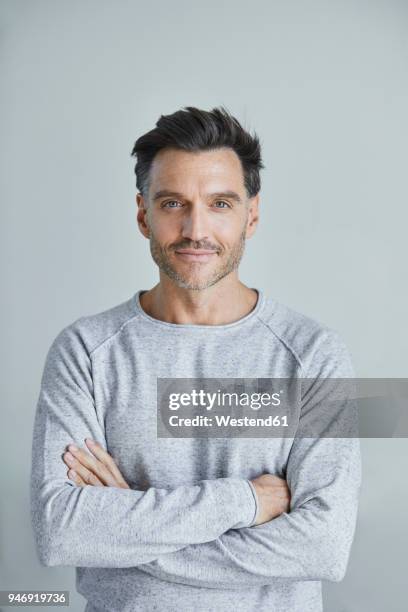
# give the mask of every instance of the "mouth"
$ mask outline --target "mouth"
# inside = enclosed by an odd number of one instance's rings
[[[179,258],[185,261],[194,262],[198,262],[202,263],[207,262],[213,257],[217,254],[216,251],[212,250],[188,249],[179,249],[174,252]]]

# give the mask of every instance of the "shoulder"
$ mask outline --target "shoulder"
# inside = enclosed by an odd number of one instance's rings
[[[84,352],[89,356],[116,336],[129,323],[139,316],[134,305],[134,296],[110,308],[91,314],[82,316],[65,326],[53,339],[49,352],[65,350],[72,352]]]
[[[266,306],[262,311],[259,316],[263,324],[269,331],[297,361],[301,371],[301,375],[307,377],[330,376],[352,376],[351,354],[339,332],[314,318],[300,312],[277,300],[267,297]]]

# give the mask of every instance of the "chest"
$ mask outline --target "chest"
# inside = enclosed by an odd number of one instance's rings
[[[278,438],[157,438],[157,378],[242,378],[287,376],[294,373],[292,362],[275,347],[260,338],[256,340],[256,350],[250,351],[240,343],[226,340],[222,343],[187,342],[175,337],[163,339],[159,351],[157,343],[145,337],[105,351],[94,364],[94,383],[96,407],[101,421],[104,425],[108,451],[115,459],[127,482],[134,488],[163,487],[172,487],[184,484],[193,484],[199,480],[235,476],[252,478],[266,472],[279,475],[283,473],[291,446],[291,440]]]

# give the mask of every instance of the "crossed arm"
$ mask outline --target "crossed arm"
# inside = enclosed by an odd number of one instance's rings
[[[57,336],[47,355],[34,422],[32,449],[31,482],[31,518],[40,561],[45,565],[68,565],[90,567],[131,567],[158,559],[161,555],[179,550],[189,545],[212,541],[228,530],[250,525],[255,517],[256,504],[250,484],[246,479],[234,477],[200,481],[194,485],[169,489],[152,487],[145,491],[119,487],[77,487],[67,478],[66,467],[62,459],[62,452],[69,443],[80,445],[86,437],[91,437],[105,445],[103,429],[93,401],[91,369],[86,352],[80,350],[81,340],[72,328],[66,328]]]
[[[344,576],[354,532],[357,509],[357,497],[360,478],[359,447],[356,439],[307,439],[295,439],[290,455],[287,468],[287,479],[292,491],[291,511],[261,525],[229,530],[212,541],[187,546],[175,552],[162,555],[149,563],[138,565],[138,569],[164,580],[202,587],[230,589],[269,584],[278,579],[340,581]],[[98,445],[89,447],[97,457],[90,458],[81,450],[75,453],[76,483],[82,487],[91,482],[96,486],[119,486],[122,476],[118,473],[116,483],[108,485],[110,471],[118,470],[108,453]]]
[[[47,358],[34,427],[32,486],[33,520],[40,557],[48,565],[74,565],[104,567],[135,567],[164,580],[211,588],[234,588],[270,584],[277,579],[308,580],[341,580],[345,572],[355,527],[360,476],[360,452],[358,438],[295,438],[288,460],[286,477],[292,495],[290,511],[267,523],[253,527],[254,500],[247,480],[237,478],[203,481],[192,487],[179,487],[171,491],[152,488],[145,492],[110,486],[75,486],[66,478],[66,467],[61,460],[61,449],[73,440],[79,443],[91,435],[103,445],[103,434],[95,413],[89,380],[86,375],[87,362],[71,364],[69,348],[73,338],[65,338],[53,346]]]
[[[289,471],[290,488],[295,494],[291,511],[259,526],[228,531],[211,542],[190,546],[142,565],[137,568],[162,579],[197,586],[228,589],[271,584],[277,579],[341,581],[344,577],[354,533],[357,510],[357,483],[359,479],[358,450],[354,440],[341,441],[330,439],[321,444],[302,445],[293,450]],[[326,466],[332,473],[331,477],[321,476],[318,465],[326,461]],[[303,486],[302,480],[310,477],[314,483],[312,487]],[[303,474],[298,479],[293,471],[295,464]],[[336,461],[330,458],[337,454]]]

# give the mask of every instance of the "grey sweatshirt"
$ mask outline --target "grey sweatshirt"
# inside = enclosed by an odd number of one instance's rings
[[[157,378],[355,377],[349,353],[337,332],[271,298],[258,289],[256,308],[238,321],[223,325],[172,324],[152,318],[140,308],[140,291],[121,304],[97,314],[81,317],[58,333],[47,352],[35,417],[32,452],[31,491],[32,522],[40,563],[49,566],[76,566],[76,588],[88,600],[86,612],[170,611],[315,612],[322,611],[321,580],[340,581],[345,573],[355,528],[361,473],[359,438],[157,438]],[[85,437],[96,439],[114,458],[130,489],[75,485],[68,477],[62,455],[71,442],[85,449]],[[256,492],[249,480],[266,472],[286,478],[291,492],[291,510],[262,525],[254,526],[258,509]]]

